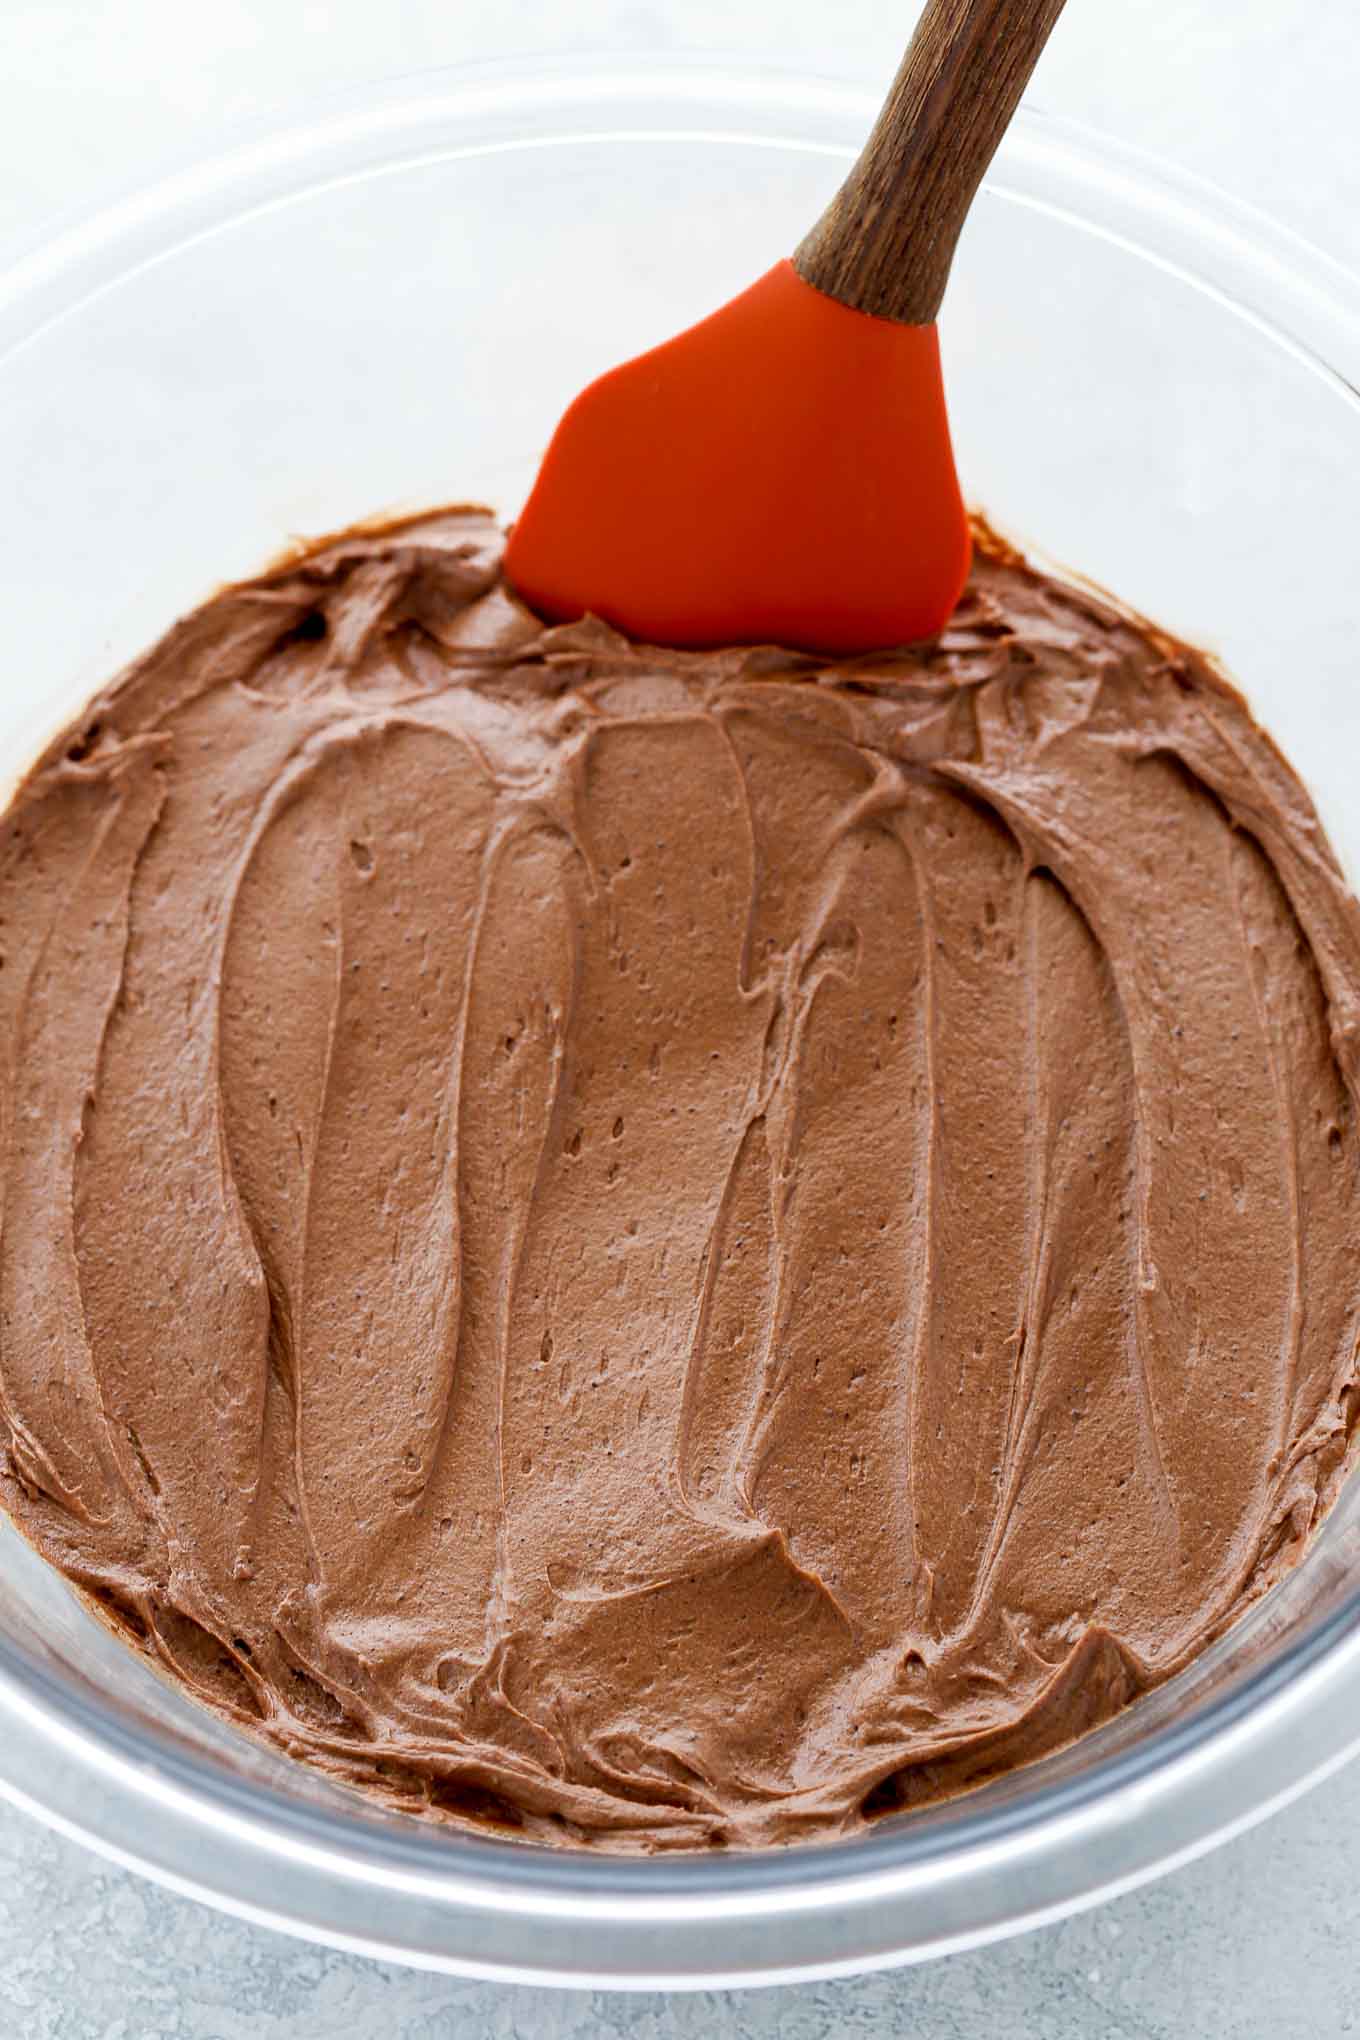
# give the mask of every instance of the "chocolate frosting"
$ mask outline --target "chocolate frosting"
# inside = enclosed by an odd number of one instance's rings
[[[0,1384],[5,1502],[37,1547],[200,1698],[298,1756],[409,1809],[543,1840],[643,1848],[825,1837],[981,1781],[1063,1743],[1178,1669],[1296,1558],[1346,1468],[1356,1413],[1359,917],[1303,789],[1230,689],[1197,654],[986,545],[958,615],[938,643],[837,668],[783,653],[658,653],[591,623],[544,631],[499,580],[499,536],[484,513],[453,512],[331,542],[205,604],[116,682],[28,774],[0,832]]]

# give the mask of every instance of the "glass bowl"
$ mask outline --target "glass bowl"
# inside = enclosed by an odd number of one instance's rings
[[[329,105],[34,246],[0,282],[0,554],[5,574],[0,759],[17,772],[60,718],[221,578],[250,572],[294,536],[458,497],[516,508],[559,408],[594,371],[708,310],[790,248],[832,190],[873,116],[869,99],[841,87],[671,63],[657,72],[605,66],[442,74]],[[103,1629],[10,1530],[0,1531],[0,1790],[71,1835],[180,1889],[269,1924],[389,1958],[522,1981],[677,1987],[833,1974],[962,1948],[1093,1902],[1197,1853],[1319,1780],[1360,1744],[1360,1484],[1353,1481],[1301,1567],[1190,1670],[1075,1747],[974,1794],[838,1845],[698,1859],[620,1860],[453,1835],[386,1812],[238,1736],[184,1699]],[[1221,656],[1312,787],[1344,861],[1360,863],[1357,505],[1360,470],[1360,286],[1320,256],[1243,209],[1074,129],[1026,115],[1009,138],[965,234],[943,328],[959,458],[968,493],[1003,527]]]

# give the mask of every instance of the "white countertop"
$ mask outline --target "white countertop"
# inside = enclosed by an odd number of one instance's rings
[[[1198,2040],[1319,2040],[1360,2030],[1360,1980],[1352,1945],[1360,1765],[1253,1833],[1156,1885],[1062,1925],[969,1957],[853,1982],[690,1998],[605,1998],[459,1983],[333,1954],[226,1919],[109,1867],[0,1806],[0,2034],[26,2040],[430,2040],[565,2040],[627,2032],[645,2040],[917,2034],[936,2040]],[[56,213],[84,208],[212,140],[213,132],[317,92],[397,72],[524,51],[700,49],[886,83],[916,9],[884,0],[505,0],[31,0],[0,0],[0,255]],[[1360,22],[1352,0],[1072,0],[1034,86],[1040,104],[1107,128],[1229,188],[1360,269],[1360,161],[1354,108],[1360,92]]]

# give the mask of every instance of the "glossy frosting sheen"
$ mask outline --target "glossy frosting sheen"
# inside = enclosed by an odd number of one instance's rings
[[[1191,652],[985,549],[956,620],[936,645],[839,669],[771,652],[677,655],[635,648],[596,623],[543,632],[498,580],[499,537],[482,514],[453,512],[329,546],[210,601],[118,681],[28,775],[0,833],[0,1388],[6,1503],[37,1545],[202,1698],[296,1754],[414,1810],[610,1848],[765,1843],[839,1833],[994,1775],[1070,1739],[1182,1665],[1296,1557],[1347,1464],[1356,1407],[1358,917],[1303,789],[1229,689]]]

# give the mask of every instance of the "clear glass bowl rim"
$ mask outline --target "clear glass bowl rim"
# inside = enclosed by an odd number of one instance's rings
[[[960,1807],[947,1828],[886,1827],[847,1843],[737,1856],[637,1860],[538,1850],[344,1818],[248,1783],[92,1703],[18,1646],[0,1639],[0,1794],[104,1855],[245,1918],[363,1953],[490,1979],[618,1988],[695,1988],[841,1974],[944,1954],[1051,1920],[1129,1888],[1243,1830],[1330,1773],[1360,1747],[1360,1587],[1288,1652],[1197,1712],[1072,1779],[998,1807]],[[105,290],[219,228],[332,185],[461,154],[590,139],[731,139],[849,156],[877,109],[871,94],[849,85],[680,57],[655,65],[597,58],[457,67],[335,95],[31,242],[0,276],[0,363]],[[1360,405],[1360,278],[1253,209],[1122,144],[1026,108],[988,181],[1020,202],[1071,218],[1217,295]]]

